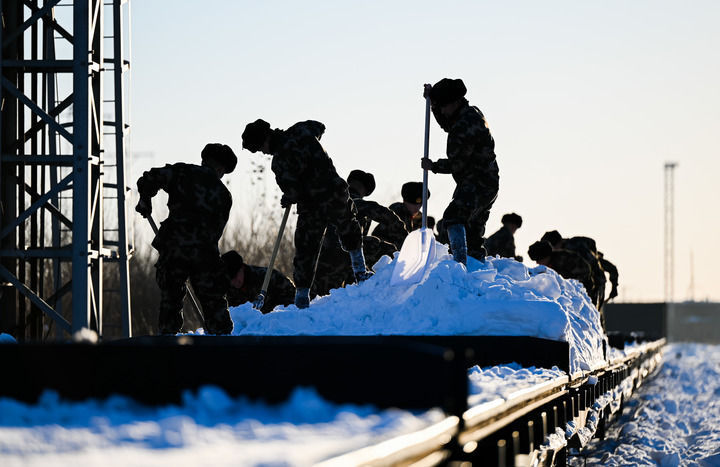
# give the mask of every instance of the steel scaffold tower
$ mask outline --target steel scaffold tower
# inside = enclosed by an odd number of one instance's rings
[[[2,0],[0,11],[2,15],[0,66],[1,83],[0,188],[1,213],[0,232],[0,331],[11,333],[19,339],[45,339],[52,333],[59,338],[87,327],[103,335],[109,328],[116,335],[131,336],[129,262],[133,250],[127,230],[127,189],[125,177],[127,158],[127,107],[124,93],[129,81],[129,1],[123,0]],[[116,293],[117,299],[107,300],[117,311],[110,317],[103,317],[103,301]]]
[[[664,273],[665,303],[672,303],[674,300],[674,171],[677,165],[675,162],[665,162],[664,181],[665,196],[664,203]]]

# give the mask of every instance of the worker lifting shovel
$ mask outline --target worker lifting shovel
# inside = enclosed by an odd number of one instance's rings
[[[410,285],[418,282],[423,278],[428,266],[436,257],[436,242],[432,230],[427,228],[427,198],[428,173],[427,169],[423,169],[422,214],[422,228],[411,232],[406,238],[401,248],[391,279],[391,285],[405,284]],[[424,94],[426,102],[424,148],[424,154],[423,159],[427,160],[429,156],[429,141],[431,104],[429,94],[430,85],[425,85]]]

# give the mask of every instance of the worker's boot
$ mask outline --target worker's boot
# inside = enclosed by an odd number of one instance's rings
[[[450,248],[452,252],[454,260],[467,266],[467,246],[465,226],[462,224],[453,224],[447,227],[447,230],[450,243]]]
[[[297,308],[301,309],[308,308],[310,303],[309,288],[301,287],[296,288],[296,293],[294,303]]]
[[[355,250],[349,251],[353,271],[357,282],[359,283],[364,281],[374,275],[373,271],[367,269],[363,252],[362,248],[360,248]]]

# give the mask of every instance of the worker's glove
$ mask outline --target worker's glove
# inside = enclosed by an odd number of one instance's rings
[[[295,201],[289,197],[287,195],[283,194],[280,201],[280,204],[282,208],[286,208],[290,206],[295,203]]]
[[[424,170],[428,170],[433,171],[434,163],[433,161],[427,158],[422,158],[421,161],[421,166]]]
[[[429,94],[432,88],[432,85],[430,84],[424,84],[423,92],[423,96],[424,98],[428,98],[429,96]]]
[[[145,218],[147,218],[151,215],[152,211],[152,206],[151,199],[147,198],[141,197],[136,205],[135,210]]]

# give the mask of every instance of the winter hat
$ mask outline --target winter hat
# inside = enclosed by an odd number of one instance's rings
[[[366,196],[371,194],[374,190],[376,186],[374,176],[370,173],[357,169],[350,172],[347,179],[348,185],[352,181],[356,181],[364,186],[367,192]]]
[[[501,221],[503,224],[510,223],[515,224],[519,229],[522,225],[522,217],[515,213],[509,213],[511,214],[506,214],[502,217]]]
[[[247,124],[242,136],[243,144],[243,148],[244,148],[254,153],[260,150],[267,137],[270,132],[270,124],[262,119],[259,119],[254,122]]]
[[[529,247],[528,253],[531,259],[536,261],[547,257],[551,256],[552,252],[552,248],[551,244],[545,241],[537,241]]]
[[[423,184],[420,182],[407,182],[402,186],[401,193],[403,201],[416,204],[422,204],[422,198]],[[430,197],[430,192],[428,189],[427,196],[429,200]]]
[[[544,241],[549,243],[553,246],[560,242],[562,240],[562,236],[560,234],[557,230],[552,230],[554,231],[549,231],[544,234],[541,238],[541,241]]]
[[[431,87],[430,94],[431,102],[440,106],[448,104],[457,100],[465,96],[467,91],[466,87],[461,79],[454,79],[444,78]]]
[[[233,172],[237,164],[237,157],[229,146],[218,143],[208,143],[203,149],[201,153],[201,159],[203,162],[212,161],[219,163],[223,168],[226,174]]]
[[[221,257],[224,264],[229,277],[234,277],[244,264],[243,258],[238,252],[233,250],[225,253]]]

